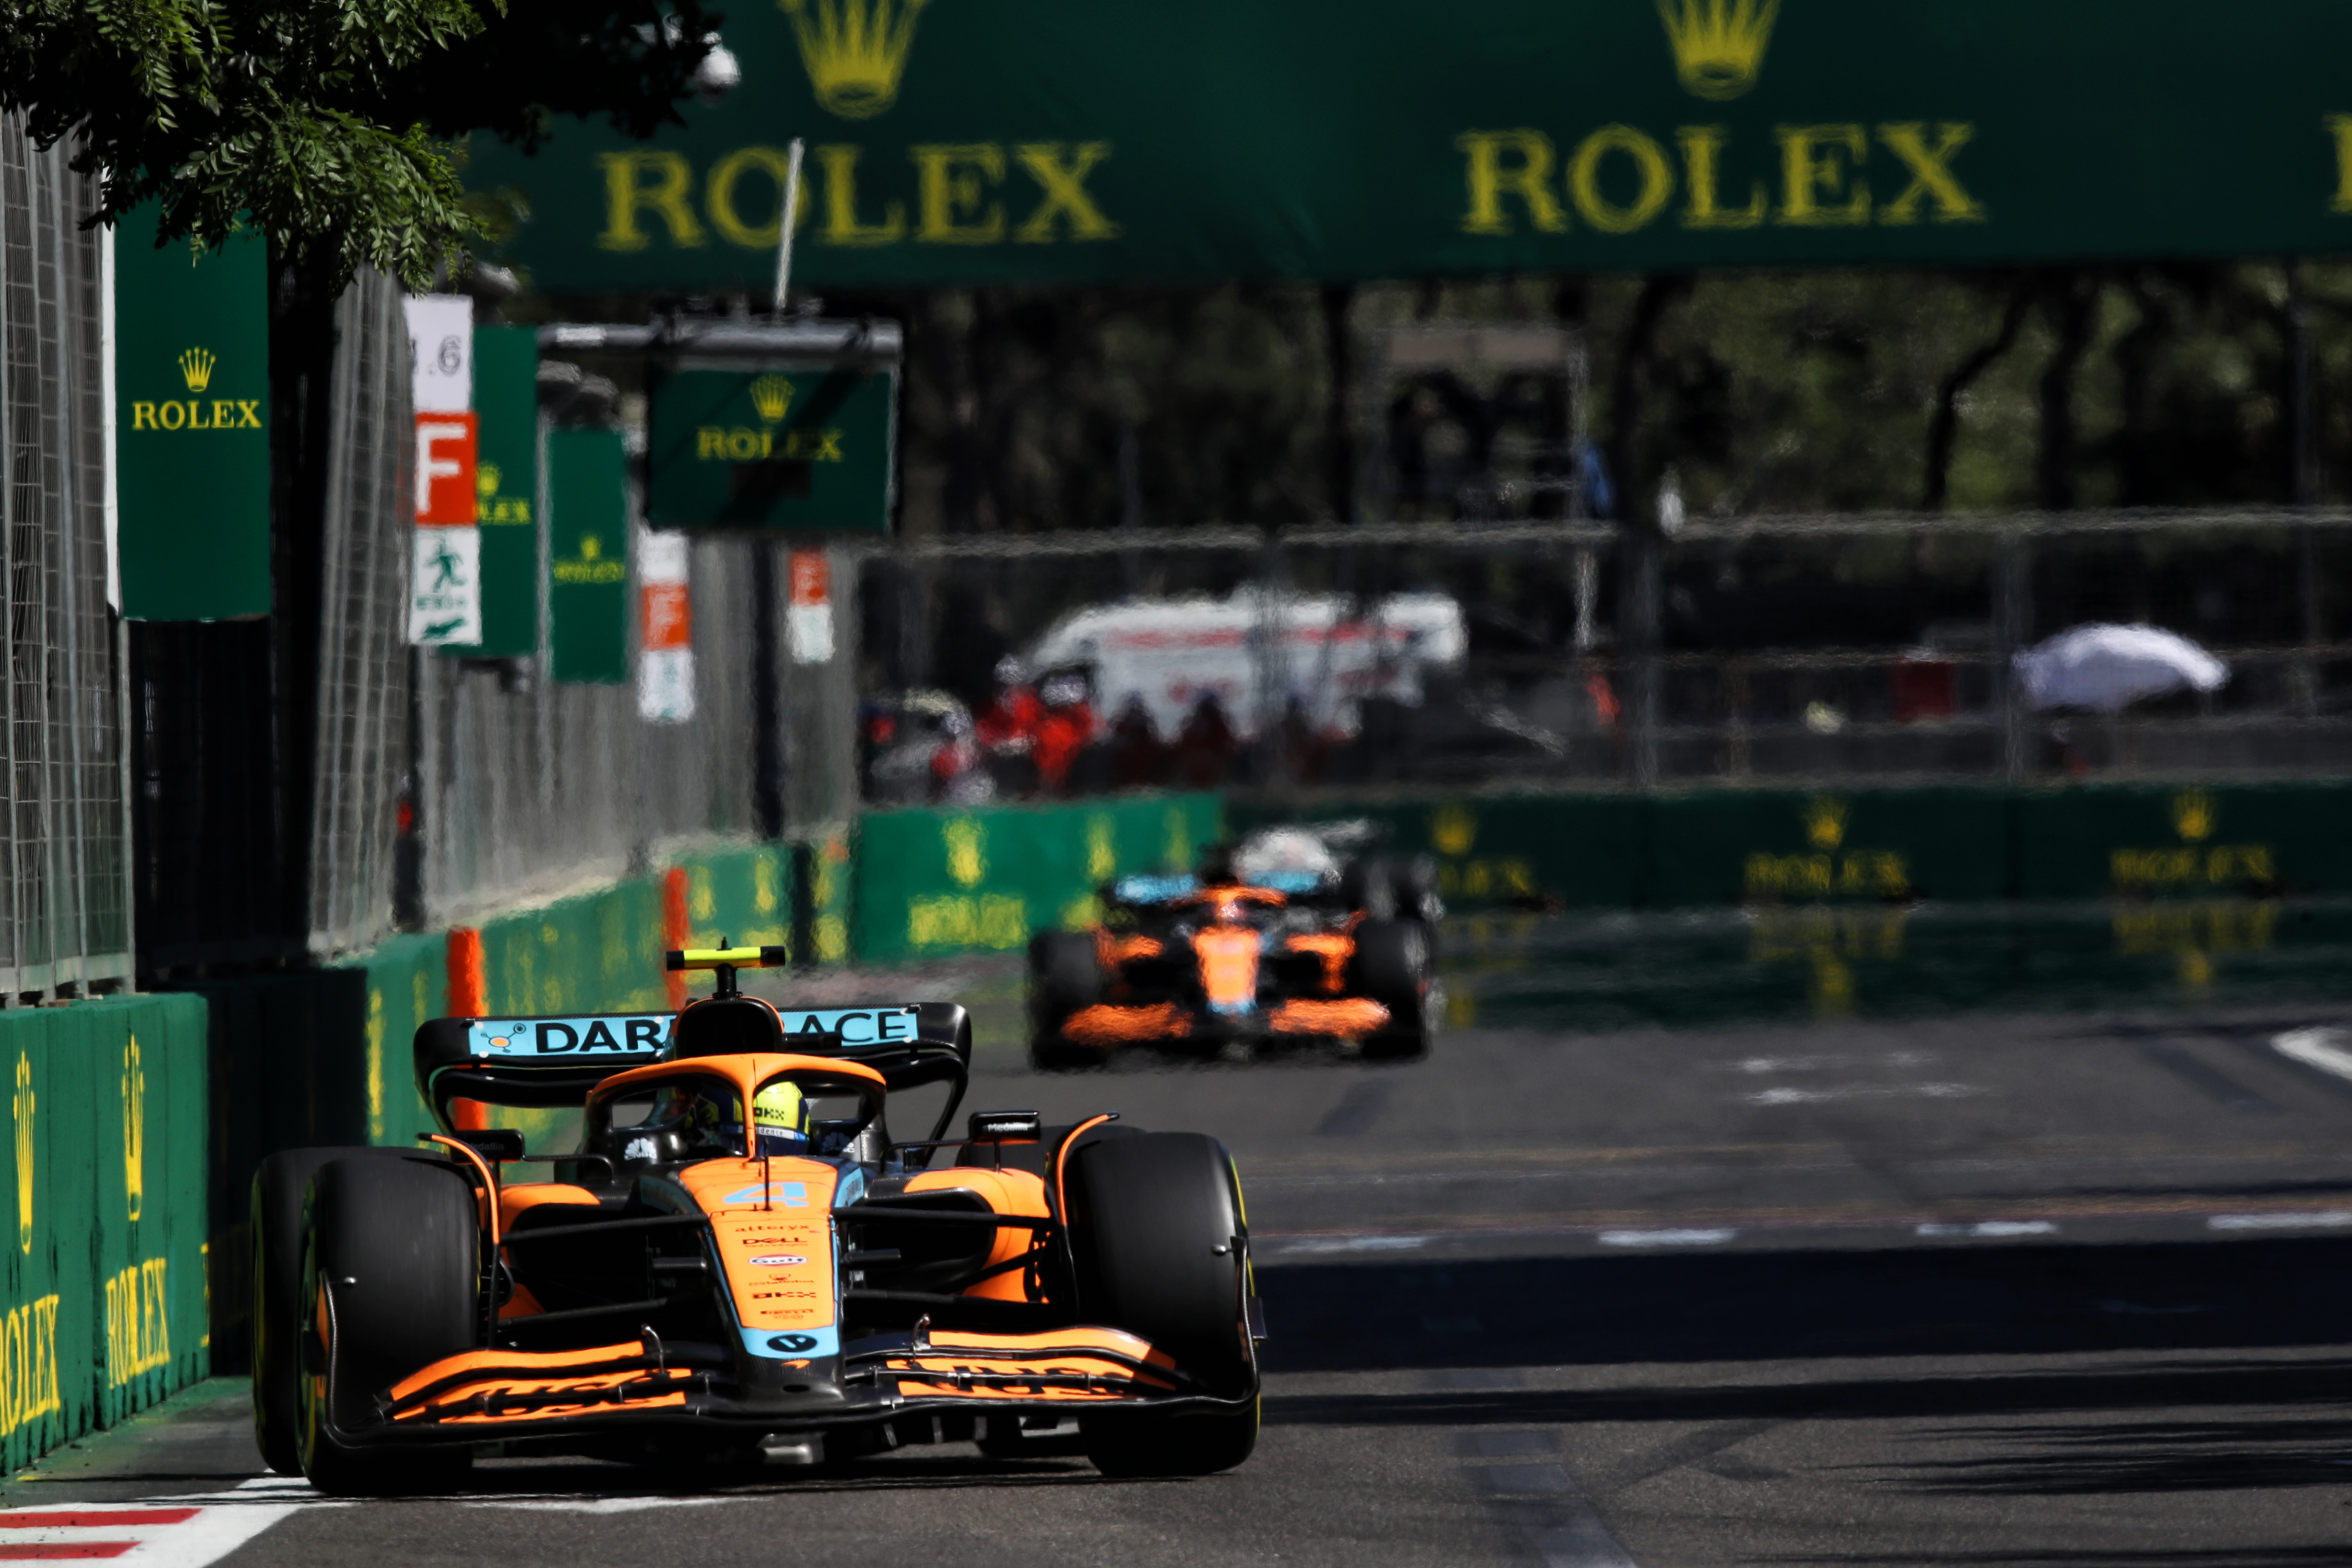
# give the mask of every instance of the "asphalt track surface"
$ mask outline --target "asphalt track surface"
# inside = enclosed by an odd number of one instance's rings
[[[611,1464],[486,1459],[458,1499],[331,1503],[257,1474],[242,1384],[218,1379],[7,1484],[0,1507],[48,1513],[47,1528],[0,1526],[0,1558],[31,1547],[135,1540],[123,1562],[453,1564],[1087,1563],[2005,1564],[2250,1566],[2352,1561],[2352,1081],[2273,1040],[2327,1014],[2004,1016],[1599,1035],[1457,1031],[1424,1063],[1388,1068],[1311,1059],[1039,1078],[992,1046],[971,1104],[1072,1113],[1112,1108],[1140,1125],[1216,1131],[1243,1169],[1271,1332],[1265,1436],[1245,1468],[1204,1480],[1108,1481],[1068,1456],[991,1465],[964,1445],[907,1448],[833,1471],[777,1464],[720,1489]],[[193,1515],[151,1504],[111,1520],[79,1510],[175,1497]]]

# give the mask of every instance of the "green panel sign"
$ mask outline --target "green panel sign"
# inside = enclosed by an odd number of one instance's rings
[[[118,546],[123,614],[131,619],[205,620],[267,614],[271,607],[270,579],[267,247],[257,234],[237,237],[217,254],[196,255],[184,240],[156,249],[154,214],[144,208],[121,223],[115,247]]]
[[[1222,835],[1222,804],[1213,794],[1121,798],[1086,805],[994,807],[966,811],[919,808],[868,812],[859,819],[855,860],[855,952],[859,960],[888,963],[973,949],[1021,950],[1037,930],[1087,928],[1103,917],[1096,891],[1104,881],[1136,872],[1191,868],[1199,852]]]
[[[465,658],[514,658],[534,654],[539,647],[537,401],[536,376],[539,360],[535,328],[526,325],[478,326],[474,331],[473,401],[478,418],[477,483],[479,510],[483,641],[472,647],[444,647],[444,653]]]
[[[782,368],[760,371],[688,369],[667,377],[656,390],[651,407],[649,521],[656,528],[759,527],[800,531],[887,531],[893,489],[896,373]]]
[[[623,435],[617,429],[572,427],[552,429],[548,436],[551,678],[560,682],[616,684],[627,680],[628,489]]]
[[[2352,10],[2335,0],[2280,0],[2223,10],[2200,0],[1475,0],[1451,8],[1315,0],[1107,8],[1083,0],[785,0],[730,14],[726,37],[744,67],[742,86],[646,143],[572,121],[536,155],[478,148],[468,178],[529,198],[510,255],[551,289],[770,288],[787,143],[811,142],[795,279],[821,289],[1247,276],[1346,279],[1526,270],[1955,262],[2344,251],[2352,240]]]

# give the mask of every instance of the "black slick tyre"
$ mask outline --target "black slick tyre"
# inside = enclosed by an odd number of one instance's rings
[[[320,1165],[310,1183],[303,1220],[301,1352],[306,1374],[299,1378],[301,1472],[321,1491],[349,1495],[439,1491],[459,1484],[471,1460],[465,1447],[391,1447],[341,1440],[377,1426],[376,1395],[428,1363],[476,1347],[478,1339],[480,1245],[477,1202],[470,1181],[452,1165],[420,1160],[341,1159]]]
[[[1412,1059],[1426,1055],[1432,1034],[1430,998],[1433,970],[1426,929],[1415,920],[1370,920],[1357,927],[1355,952],[1349,963],[1349,989],[1381,1003],[1390,1012],[1389,1023],[1361,1042],[1364,1058],[1378,1059]]]
[[[346,1157],[415,1158],[413,1150],[310,1147],[282,1151],[265,1159],[256,1172],[250,1191],[249,1214],[253,1269],[252,1365],[256,1441],[267,1466],[282,1475],[301,1473],[298,1394],[300,1373],[301,1265],[300,1230],[304,1195],[313,1173],[327,1162]]]
[[[1100,1001],[1105,979],[1092,932],[1047,931],[1037,932],[1030,945],[1029,1009],[1031,1031],[1030,1052],[1033,1067],[1048,1071],[1093,1065],[1102,1060],[1102,1053],[1069,1044],[1062,1036],[1062,1025],[1073,1015]]]
[[[1151,1478],[1204,1476],[1234,1468],[1247,1459],[1254,1449],[1260,1425],[1260,1401],[1254,1396],[1241,1408],[1211,1413],[1157,1415],[1136,1414],[1091,1415],[1080,1418],[1087,1458],[1103,1475],[1118,1478]]]
[[[1236,1403],[1234,1409],[1196,1414],[1110,1411],[1080,1415],[1081,1435],[1088,1458],[1107,1475],[1206,1475],[1245,1460],[1256,1436],[1256,1371],[1244,1306],[1246,1239],[1236,1184],[1225,1152],[1214,1140],[1195,1133],[1150,1133],[1090,1142],[1075,1151],[1068,1162],[1069,1225],[1080,1318],[1132,1332],[1169,1353],[1202,1391]]]

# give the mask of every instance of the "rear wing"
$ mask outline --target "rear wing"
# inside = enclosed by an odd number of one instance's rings
[[[516,1017],[446,1017],[428,1021],[416,1030],[413,1047],[416,1089],[445,1129],[452,1126],[448,1104],[461,1098],[511,1108],[566,1108],[580,1106],[590,1089],[613,1073],[666,1059],[672,1054],[677,1014],[617,1013]],[[970,1016],[960,1004],[919,1003],[808,1009],[779,1008],[783,1051],[855,1060],[880,1071],[891,1091],[944,1080],[952,1084],[946,1116],[951,1116],[967,1080],[972,1047]]]

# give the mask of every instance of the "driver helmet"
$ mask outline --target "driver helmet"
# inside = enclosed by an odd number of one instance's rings
[[[761,1152],[797,1152],[808,1142],[809,1111],[803,1093],[790,1081],[778,1079],[758,1089],[753,1100],[753,1117]]]

